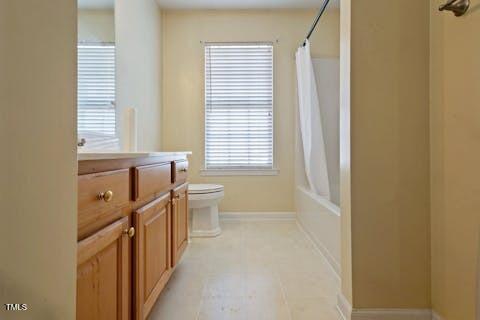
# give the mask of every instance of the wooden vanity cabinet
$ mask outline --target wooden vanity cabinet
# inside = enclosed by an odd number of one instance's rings
[[[104,320],[108,319],[125,320],[143,320],[147,318],[158,297],[168,281],[187,246],[188,240],[188,192],[187,175],[188,163],[186,156],[180,159],[162,158],[150,158],[106,160],[105,159],[79,163],[78,187],[79,191],[78,214],[77,273],[77,320]]]
[[[177,264],[186,248],[188,243],[188,185],[189,184],[185,183],[172,191],[172,240],[172,268]]]
[[[135,244],[135,266],[134,270],[135,286],[135,311],[136,319],[145,319],[168,280],[170,276],[171,270],[171,203],[170,194],[168,193],[134,212],[134,217],[136,229]]]
[[[130,319],[130,252],[128,231],[130,227],[128,218],[126,217],[104,228],[87,238],[79,242],[77,246],[77,301],[76,320],[95,320],[110,319],[125,320]]]

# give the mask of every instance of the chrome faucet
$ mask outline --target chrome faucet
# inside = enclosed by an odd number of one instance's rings
[[[81,147],[85,146],[86,142],[86,139],[82,138],[81,140],[77,142],[77,146],[80,147]]]
[[[470,0],[450,0],[445,4],[441,6],[440,6],[439,10],[442,11],[446,10],[448,11],[452,11],[457,17],[461,16],[465,14],[469,8],[470,4]]]

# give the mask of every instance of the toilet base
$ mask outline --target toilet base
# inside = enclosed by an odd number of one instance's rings
[[[221,234],[221,229],[219,224],[218,207],[217,205],[214,205],[206,207],[198,208],[194,208],[190,209],[190,218],[191,220],[189,233],[190,237],[215,237]]]
[[[190,231],[189,235],[193,238],[207,238],[216,237],[220,235],[221,233],[221,228],[219,227],[213,230],[200,230]]]

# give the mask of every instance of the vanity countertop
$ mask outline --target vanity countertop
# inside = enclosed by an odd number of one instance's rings
[[[141,158],[156,157],[185,157],[193,153],[189,151],[175,152],[110,152],[96,152],[77,152],[77,161],[102,160],[108,160],[131,159]]]

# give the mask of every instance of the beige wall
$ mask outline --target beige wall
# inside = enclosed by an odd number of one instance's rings
[[[294,211],[294,147],[295,127],[294,118],[296,103],[294,54],[309,28],[316,14],[315,10],[216,11],[215,11],[165,11],[163,29],[164,44],[163,103],[163,145],[166,150],[192,150],[191,165],[191,183],[217,183],[225,185],[225,199],[221,202],[220,211]],[[201,177],[198,171],[202,168],[204,155],[203,147],[204,143],[203,46],[201,41],[274,41],[275,79],[274,97],[276,164],[280,171],[279,176],[243,177]],[[312,39],[312,54],[317,57],[330,57],[339,55],[339,11],[328,11],[321,21]]]
[[[155,0],[132,1],[122,0],[116,0],[115,7],[115,18],[117,70],[117,122],[121,142],[124,147],[128,144],[129,131],[126,125],[126,108],[137,108],[137,150],[142,151],[161,151],[161,115],[162,79],[161,75],[162,49],[161,12]]]
[[[78,11],[78,41],[95,42],[115,42],[114,10],[88,10],[84,9]]]
[[[0,227],[0,319],[75,319],[76,251],[76,114],[76,20],[76,0],[51,0],[47,2],[32,0],[8,0],[0,2],[0,126],[2,152],[0,166],[2,170],[0,181],[1,222]],[[6,313],[4,303],[28,303],[28,311]]]
[[[480,44],[478,34],[480,26],[480,13],[477,5],[473,5],[468,14],[460,18],[456,18],[450,13],[439,13],[437,9],[441,1],[431,0],[431,7],[431,137],[431,197],[432,209],[431,213],[432,235],[432,297],[433,307],[445,320],[474,319],[476,302],[479,297],[477,291],[479,250],[480,206],[480,171],[478,167],[480,160],[480,90]]]
[[[428,108],[429,2],[397,0],[371,0],[367,1],[351,1],[351,189],[351,205],[353,304],[354,308],[430,308],[429,199],[429,112]]]

